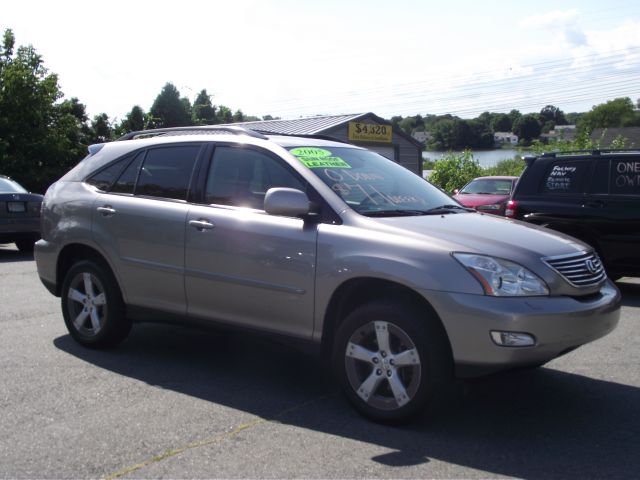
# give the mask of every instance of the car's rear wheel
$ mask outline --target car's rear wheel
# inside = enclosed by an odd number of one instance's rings
[[[380,421],[398,421],[406,419],[420,412],[434,395],[439,392],[451,375],[451,356],[447,338],[438,319],[431,314],[400,304],[380,302],[373,302],[360,307],[347,316],[337,332],[333,357],[334,368],[344,393],[353,405],[365,416]]]
[[[102,264],[91,261],[79,261],[68,272],[63,283],[61,303],[65,323],[71,336],[82,345],[94,348],[108,348],[120,343],[128,334],[131,328],[131,321],[126,318],[124,305],[118,285],[111,272]]]

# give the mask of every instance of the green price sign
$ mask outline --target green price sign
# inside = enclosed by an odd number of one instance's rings
[[[340,157],[332,156],[332,152],[324,149],[309,147],[301,147],[290,150],[290,152],[300,160],[303,164],[309,168],[343,168],[348,169],[352,167]]]

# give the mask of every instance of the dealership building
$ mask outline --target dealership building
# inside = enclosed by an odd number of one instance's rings
[[[238,123],[231,124],[266,134],[303,135],[315,135],[331,137],[337,140],[364,147],[396,162],[417,174],[422,175],[422,158],[421,153],[423,144],[406,134],[401,130],[382,118],[372,113],[363,113],[359,114],[322,116],[289,120],[272,120]]]

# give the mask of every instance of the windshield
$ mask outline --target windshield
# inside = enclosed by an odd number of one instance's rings
[[[0,193],[29,193],[25,189],[16,182],[12,180],[5,178],[0,178]]]
[[[364,215],[389,214],[389,215],[418,214],[447,205],[459,206],[455,201],[425,180],[399,165],[371,151],[345,147],[290,147],[290,152],[302,163],[306,166],[357,212]]]
[[[511,192],[513,181],[509,179],[478,179],[472,181],[464,187],[459,193],[464,194],[484,194],[505,195],[509,195]]]

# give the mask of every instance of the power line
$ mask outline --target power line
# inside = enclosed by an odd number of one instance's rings
[[[524,73],[506,78],[494,78],[505,69],[486,71],[463,77],[455,77],[454,82],[458,86],[431,86],[443,82],[447,77],[441,75],[422,81],[341,93],[303,100],[293,99],[271,103],[271,110],[277,110],[278,115],[297,111],[314,109],[319,110],[336,109],[351,110],[354,106],[381,100],[379,92],[387,92],[384,104],[394,103],[392,109],[386,110],[393,114],[406,114],[410,110],[437,113],[437,107],[447,101],[446,113],[462,114],[486,110],[497,110],[515,108],[527,108],[531,105],[558,103],[574,104],[603,95],[626,95],[640,93],[637,79],[640,75],[640,46],[613,52],[607,55],[590,54],[577,57],[552,60],[522,66]],[[523,98],[538,93],[539,101],[516,105],[512,102],[522,102]],[[589,62],[597,59],[598,63],[587,70],[582,67],[574,67],[575,63]],[[452,106],[464,100],[472,101],[464,108],[453,110]],[[488,103],[487,98],[496,99]],[[474,80],[463,83],[467,78]],[[548,100],[551,95],[554,101]]]

